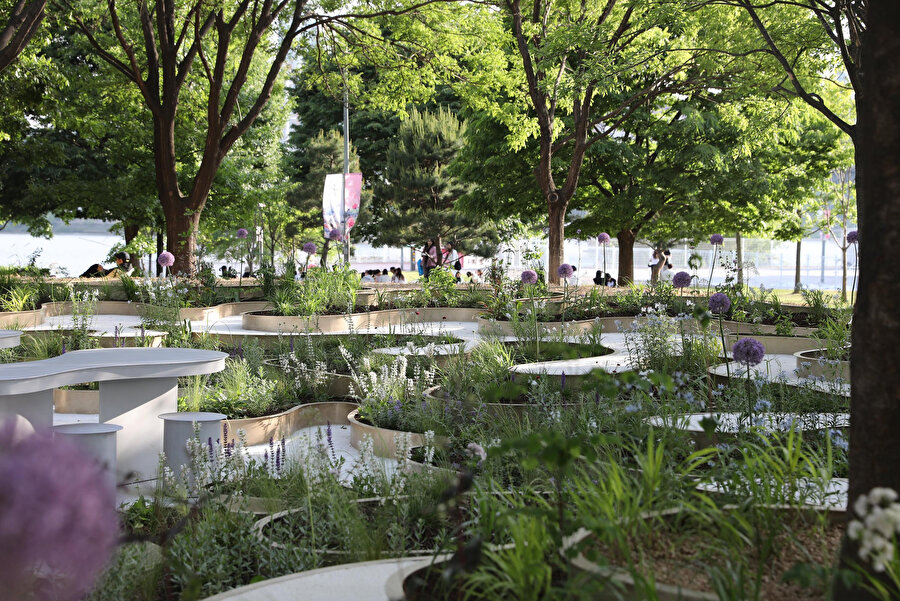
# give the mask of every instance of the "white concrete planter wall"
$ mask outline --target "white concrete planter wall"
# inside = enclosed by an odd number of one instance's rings
[[[410,308],[337,315],[323,315],[308,317],[297,317],[244,313],[242,317],[242,325],[244,329],[288,334],[294,332],[300,333],[305,332],[337,333],[352,330],[387,328],[412,323],[451,321],[472,321],[481,310],[464,308]]]
[[[797,362],[798,376],[808,378],[824,378],[829,381],[842,380],[846,382],[850,381],[850,361],[830,361],[824,358],[825,349],[821,348],[816,348],[800,351],[793,353]]]
[[[400,434],[408,434],[404,432],[382,428],[362,423],[357,419],[358,409],[354,409],[346,418],[351,427],[351,444],[353,448],[359,449],[363,437],[367,435],[372,437],[375,456],[389,458],[396,458],[397,451],[393,436]],[[411,447],[420,447],[424,445],[424,436],[420,433],[409,432]],[[450,442],[446,437],[438,436],[434,438],[436,445],[446,446]]]
[[[253,418],[236,419],[224,420],[228,428],[228,441],[237,439],[237,431],[242,428],[246,433],[246,441],[248,445],[265,444],[271,439],[279,439],[283,436],[288,436],[298,430],[311,426],[338,425],[349,425],[348,414],[358,408],[357,404],[349,402],[335,401],[329,402],[310,403],[296,406],[276,415]]]

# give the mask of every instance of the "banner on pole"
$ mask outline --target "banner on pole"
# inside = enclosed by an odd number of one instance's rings
[[[323,229],[325,238],[333,240],[343,240],[355,224],[359,214],[362,183],[362,173],[350,173],[346,175],[345,187],[346,231],[344,229],[344,215],[341,210],[341,184],[344,179],[344,174],[326,174],[323,196]]]

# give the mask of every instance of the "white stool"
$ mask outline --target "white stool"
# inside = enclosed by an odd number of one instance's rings
[[[124,428],[120,425],[104,423],[75,423],[53,426],[54,437],[62,437],[70,441],[88,456],[94,458],[102,468],[106,480],[112,489],[116,488],[117,448],[117,432]]]
[[[210,438],[214,442],[221,438],[221,423],[227,416],[223,414],[210,412],[174,412],[161,414],[157,416],[164,421],[163,449],[166,457],[166,464],[177,476],[185,466],[190,466],[191,459],[187,449],[187,441],[195,437],[194,424],[199,426],[198,437],[205,446]]]

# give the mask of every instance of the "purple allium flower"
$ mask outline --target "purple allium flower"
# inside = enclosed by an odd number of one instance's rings
[[[317,251],[317,245],[313,242],[307,242],[302,245],[302,250],[309,255],[314,255]]]
[[[239,239],[244,239],[248,237],[249,233],[247,229],[245,228],[239,228],[236,234]]]
[[[680,271],[674,275],[672,282],[675,288],[684,288],[690,285],[692,280],[692,276],[688,272],[684,271]]]
[[[598,242],[601,244],[608,244],[611,240],[611,238],[609,234],[605,232],[601,232],[597,237]]]
[[[328,235],[328,238],[333,241],[337,241],[342,239],[342,234],[340,230],[341,229],[335,228],[330,231]]]
[[[53,438],[49,432],[38,433],[16,442],[13,420],[0,423],[0,482],[4,483],[0,501],[0,580],[3,584],[2,598],[17,599],[27,598],[69,601],[82,599],[111,555],[118,538],[118,522],[114,492],[96,463],[67,441]]]
[[[709,240],[712,245],[722,245],[724,241],[724,238],[722,234],[715,234],[711,235]]]
[[[859,239],[859,235],[857,230],[853,230],[848,232],[846,238],[848,243],[854,244],[858,243]]]
[[[733,346],[732,351],[734,360],[748,366],[757,365],[762,361],[765,354],[765,348],[763,344],[752,338],[740,338]]]
[[[522,272],[521,277],[521,282],[526,285],[532,285],[537,283],[538,277],[536,271],[529,269],[527,269]]]
[[[558,268],[558,275],[562,278],[568,279],[573,275],[574,271],[573,267],[567,263],[562,263]]]
[[[731,305],[730,299],[725,293],[717,292],[709,297],[709,308],[712,313],[723,314],[727,312]]]
[[[173,254],[167,251],[164,251],[158,255],[158,262],[160,266],[165,267],[170,267],[175,263],[175,258]]]

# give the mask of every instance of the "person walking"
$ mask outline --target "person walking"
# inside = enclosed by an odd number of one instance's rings
[[[425,246],[423,248],[422,254],[423,276],[425,280],[428,280],[431,272],[438,264],[438,250],[437,246],[432,239],[427,239]]]

